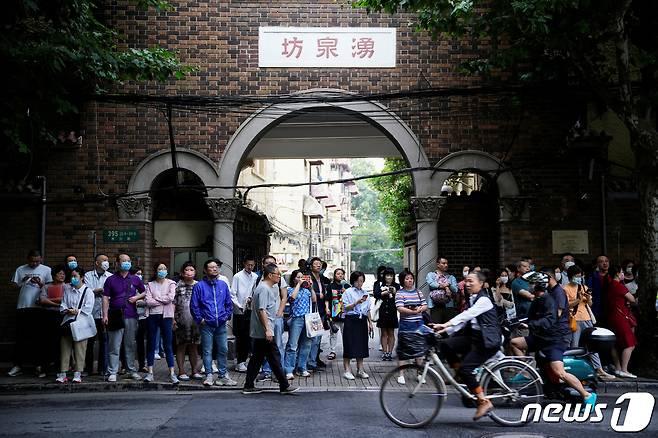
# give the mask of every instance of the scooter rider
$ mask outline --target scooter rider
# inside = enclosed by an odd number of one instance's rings
[[[530,330],[530,335],[525,337],[519,337],[511,339],[511,348],[515,355],[520,356],[524,355],[526,351],[540,351],[548,361],[547,370],[549,377],[553,382],[563,381],[578,392],[583,398],[585,404],[595,405],[597,398],[596,393],[589,393],[575,376],[565,371],[563,361],[563,354],[568,345],[565,341],[565,333],[562,315],[558,316],[558,304],[555,299],[547,290],[549,283],[549,275],[539,272],[529,272],[522,277],[530,283],[536,297],[529,310],[527,326]]]
[[[496,307],[484,287],[486,276],[480,272],[475,272],[468,275],[464,281],[465,290],[469,293],[469,308],[445,323],[431,325],[436,332],[451,334],[466,326],[470,331],[470,336],[463,335],[451,337],[441,344],[441,352],[453,368],[458,363],[457,354],[461,354],[464,358],[458,371],[459,375],[468,388],[477,398],[477,409],[473,419],[478,420],[493,409],[493,404],[484,395],[483,390],[479,385],[474,371],[499,351],[502,341],[501,328],[498,322]]]

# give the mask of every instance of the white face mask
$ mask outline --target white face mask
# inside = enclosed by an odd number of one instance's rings
[[[633,273],[633,269],[632,267],[628,267],[627,269],[626,267],[625,273],[629,274],[630,275],[634,274]]]
[[[500,279],[502,284],[506,284],[508,281],[508,276],[501,276]]]
[[[463,272],[463,276],[464,278],[467,277],[470,271],[468,271],[464,270]]]
[[[570,267],[575,265],[576,264],[572,261],[568,261],[564,263],[564,265],[565,269],[569,269]]]
[[[557,272],[556,274],[555,272],[555,278],[557,282],[561,281],[562,277],[562,276],[561,272]]]
[[[109,270],[110,265],[109,261],[102,261],[101,264],[101,268],[106,271]]]

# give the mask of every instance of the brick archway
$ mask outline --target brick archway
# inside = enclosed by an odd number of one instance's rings
[[[375,126],[391,140],[410,167],[430,167],[429,161],[421,144],[409,126],[390,110],[380,103],[365,101],[327,102],[322,99],[311,101],[305,99],[299,102],[291,102],[271,105],[255,113],[240,126],[230,140],[219,164],[219,186],[229,187],[235,185],[243,162],[260,139],[271,129],[297,112],[315,110],[341,111],[353,114]],[[240,203],[235,198],[235,189],[217,189],[209,191],[209,196],[213,197],[221,208],[216,216],[215,253],[222,261],[233,260],[233,224],[235,209],[234,205]],[[436,254],[436,227],[427,227],[427,208],[423,208],[422,217],[417,217],[419,232],[418,256],[420,287],[425,287],[424,279],[428,269],[432,268]],[[437,185],[432,179],[432,171],[425,171],[412,173],[415,196],[425,205],[437,202],[441,185]],[[311,89],[298,94],[306,97],[313,96],[324,97],[351,94],[342,90],[330,89]]]

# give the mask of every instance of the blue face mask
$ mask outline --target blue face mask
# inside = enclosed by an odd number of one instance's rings
[[[583,281],[583,278],[581,277],[573,277],[572,280],[573,283],[581,285]]]
[[[80,279],[76,277],[72,277],[71,280],[71,285],[74,286],[78,286],[80,283]]]
[[[130,261],[125,261],[120,263],[121,270],[125,271],[129,271],[131,269],[132,265]]]
[[[74,269],[78,267],[77,261],[69,261],[67,264],[69,268],[70,269]]]
[[[160,278],[162,279],[167,277],[168,272],[165,270],[159,270],[157,273],[158,278]]]
[[[529,265],[530,271],[535,271],[536,267],[534,264],[530,264],[532,265]]]

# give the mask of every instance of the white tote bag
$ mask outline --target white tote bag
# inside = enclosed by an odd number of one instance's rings
[[[82,314],[78,314],[77,319],[70,324],[70,327],[73,340],[77,342],[85,340],[90,338],[96,335],[97,333],[96,325],[94,319],[91,315]]]
[[[304,315],[306,331],[307,336],[311,338],[317,337],[322,335],[324,330],[322,319],[316,309],[316,311],[308,313]]]
[[[78,313],[73,321],[69,324],[73,340],[77,342],[88,339],[96,335],[97,331],[94,319],[91,315],[83,314],[79,312],[86,294],[90,290],[86,285],[78,305]]]

